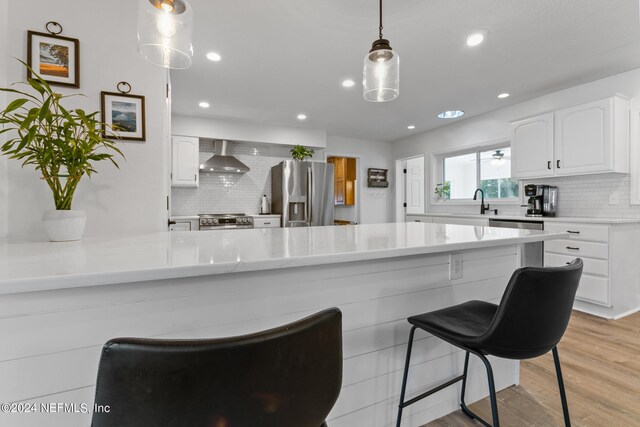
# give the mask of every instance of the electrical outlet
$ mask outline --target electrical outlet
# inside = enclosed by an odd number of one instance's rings
[[[609,204],[611,205],[615,205],[619,204],[619,194],[617,191],[613,191],[615,192],[610,193],[609,200]]]
[[[454,280],[463,278],[463,263],[462,254],[449,254],[449,280]]]

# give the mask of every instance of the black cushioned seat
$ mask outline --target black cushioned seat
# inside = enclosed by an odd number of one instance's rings
[[[486,355],[520,360],[537,357],[552,350],[559,387],[565,424],[570,427],[570,420],[557,348],[569,322],[576,292],[582,275],[583,263],[579,258],[565,266],[549,268],[525,267],[516,270],[509,281],[499,305],[481,301],[471,301],[431,312],[409,317],[408,322],[412,325],[408,345],[396,427],[400,427],[403,408],[462,380],[461,399],[461,409],[465,414],[486,426],[492,427],[468,408],[464,400],[470,353],[482,359],[487,371],[491,407],[494,427],[499,427],[496,393],[492,369]],[[466,351],[463,374],[448,381],[405,402],[406,386],[415,329],[424,330]]]
[[[295,322],[272,329],[248,335],[216,339],[194,340],[163,340],[128,338],[114,339],[105,344],[99,366],[95,400],[96,405],[109,408],[109,412],[94,412],[92,420],[92,427],[316,427],[325,426],[325,420],[337,399],[341,389],[342,373],[342,330],[340,309],[332,308]]]
[[[444,340],[449,342],[453,341],[462,343],[469,346],[474,346],[478,345],[478,340],[489,328],[498,308],[498,305],[482,301],[473,300],[465,303],[435,311],[414,316],[408,318],[408,322],[417,327],[426,330]]]

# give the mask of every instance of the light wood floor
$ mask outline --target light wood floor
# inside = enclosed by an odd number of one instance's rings
[[[586,426],[627,427],[640,426],[640,312],[616,321],[609,321],[574,311],[567,331],[559,346],[559,354],[562,366],[572,424],[576,427]],[[533,426],[537,427],[564,426],[552,355],[550,353],[539,358],[523,361],[521,365],[521,384],[502,391],[498,393],[498,405],[501,425],[507,427]],[[430,427],[459,426],[479,426],[458,411],[426,425]],[[485,420],[491,420],[488,398],[469,406]]]

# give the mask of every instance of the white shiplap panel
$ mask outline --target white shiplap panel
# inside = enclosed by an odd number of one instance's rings
[[[90,390],[91,401],[101,344],[116,336],[136,336],[178,338],[199,338],[237,335],[284,324],[330,306],[339,306],[343,312],[345,371],[344,389],[332,416],[337,417],[332,425],[351,425],[382,426],[391,419],[390,411],[395,412],[394,396],[398,393],[409,327],[405,317],[472,299],[498,300],[517,262],[515,246],[463,252],[463,279],[448,281],[448,255],[418,256],[337,265],[218,276],[214,280],[206,277],[58,291],[0,296],[0,337],[4,345],[0,347],[0,401],[25,400],[48,394],[59,396],[74,395],[74,389]],[[447,374],[460,356],[447,344],[418,333],[413,364],[418,373],[412,382],[427,381],[433,372]],[[503,385],[514,383],[513,362],[502,367]],[[412,411],[424,410],[427,417],[434,412],[430,408],[442,401],[446,403],[446,395]],[[45,424],[25,420],[25,426]]]

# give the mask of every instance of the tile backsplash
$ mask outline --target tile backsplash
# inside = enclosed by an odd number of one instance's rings
[[[630,205],[630,188],[631,176],[627,174],[597,174],[591,175],[564,177],[558,177],[530,180],[525,180],[524,184],[531,184],[552,185],[558,187],[558,216],[569,217],[626,218],[636,219],[640,218],[640,205]],[[478,213],[479,203],[474,201],[473,205],[448,205],[444,203],[431,203],[430,212],[445,213]],[[523,215],[527,209],[521,207],[519,203],[504,205],[491,205],[491,209],[498,208],[500,214],[511,215]],[[522,202],[526,203],[526,196]]]
[[[255,214],[259,212],[260,197],[265,193],[270,199],[271,193],[271,167],[283,161],[291,158],[288,146],[278,145],[254,144],[236,142],[229,146],[229,152],[249,167],[250,171],[244,174],[200,173],[200,186],[196,188],[172,188],[172,216],[195,215],[202,213],[240,213]],[[200,140],[200,159],[201,163],[210,158],[214,151],[213,142]],[[320,153],[316,152],[316,158]]]
[[[558,186],[558,216],[573,217],[585,217],[640,218],[640,205],[630,205],[630,188],[631,176],[627,174],[600,174],[569,177],[557,177],[525,181],[525,184],[540,184]]]

